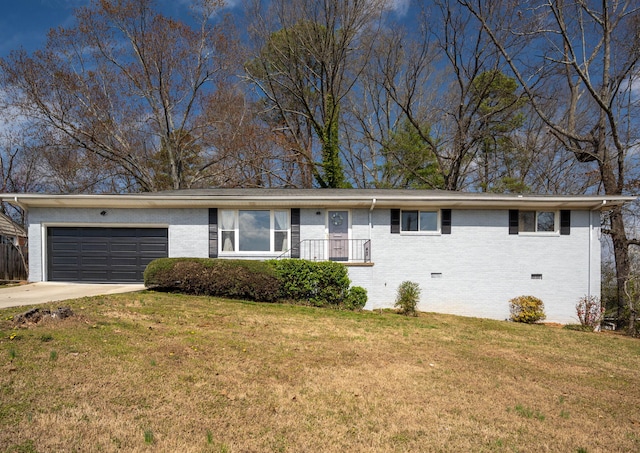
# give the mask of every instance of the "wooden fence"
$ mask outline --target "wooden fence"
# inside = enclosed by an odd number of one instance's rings
[[[10,281],[15,280],[27,280],[27,270],[25,266],[27,262],[27,247],[17,247],[11,244],[0,244],[0,280]]]

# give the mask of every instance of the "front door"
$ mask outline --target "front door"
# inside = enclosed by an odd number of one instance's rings
[[[328,250],[329,260],[338,261],[348,261],[349,255],[348,232],[348,227],[349,223],[348,218],[348,211],[328,211],[329,251]]]

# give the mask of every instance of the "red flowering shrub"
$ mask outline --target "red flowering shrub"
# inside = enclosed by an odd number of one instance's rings
[[[596,296],[585,296],[580,298],[576,306],[577,315],[581,325],[586,326],[593,327],[594,330],[598,329],[604,317],[605,309],[601,304],[599,298]]]

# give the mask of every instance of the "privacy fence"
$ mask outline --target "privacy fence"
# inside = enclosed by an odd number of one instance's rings
[[[27,279],[27,270],[26,266],[27,260],[27,248],[15,246],[12,244],[0,244],[0,281],[25,280]]]

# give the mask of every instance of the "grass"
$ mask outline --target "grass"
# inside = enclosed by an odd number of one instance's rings
[[[414,319],[389,312],[354,313],[275,304],[262,304],[143,292],[66,301],[77,317],[16,330],[9,319],[25,309],[1,309],[0,336],[0,451],[129,451],[234,452],[257,451],[297,452],[516,451],[640,451],[640,340],[606,333],[586,333],[557,328],[424,313]]]

